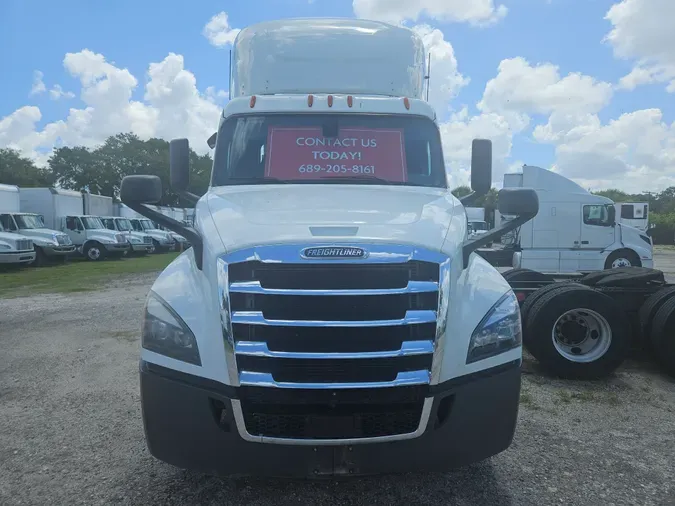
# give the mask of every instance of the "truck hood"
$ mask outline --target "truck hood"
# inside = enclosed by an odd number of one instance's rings
[[[448,190],[434,188],[363,185],[271,185],[224,187],[214,188],[205,196],[205,203],[227,251],[255,245],[284,242],[380,241],[414,244],[439,251],[443,245],[455,213],[461,206]],[[198,214],[205,211],[198,205]]]
[[[38,241],[41,239],[45,241],[50,243],[54,242],[56,236],[62,236],[69,237],[65,233],[45,228],[41,228],[39,229],[21,229],[20,232],[21,234],[31,238]]]
[[[27,239],[31,239],[30,238],[21,234],[10,232],[4,232],[0,231],[0,242],[14,246],[15,245],[15,241]]]

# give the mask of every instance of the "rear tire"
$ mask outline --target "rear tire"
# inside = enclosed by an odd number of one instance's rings
[[[656,359],[659,363],[669,375],[675,377],[675,330],[675,297],[671,297],[664,303],[656,313],[653,320],[650,340],[655,353]]]
[[[557,290],[552,290],[538,298],[531,308],[525,323],[529,336],[528,350],[541,364],[547,370],[560,377],[568,379],[596,379],[606,377],[619,367],[624,360],[630,344],[630,325],[621,309],[611,297],[587,287],[573,286],[568,285]]]
[[[654,293],[648,297],[638,311],[640,330],[640,334],[644,342],[650,346],[651,346],[650,338],[652,330],[653,319],[663,304],[671,298],[675,296],[675,286],[671,286],[662,289]]]

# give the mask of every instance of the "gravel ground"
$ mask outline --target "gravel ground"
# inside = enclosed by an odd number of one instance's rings
[[[525,361],[519,426],[511,449],[483,463],[450,473],[389,476],[348,481],[304,482],[251,479],[219,479],[178,470],[153,459],[146,450],[141,423],[138,387],[138,332],[142,302],[154,276],[149,275],[129,280],[120,279],[106,292],[71,295],[46,295],[0,301],[0,504],[46,504],[299,505],[339,504],[344,505],[444,504],[467,505],[663,505],[675,503],[675,382],[650,369],[649,364],[628,363],[611,380],[594,383],[556,381],[539,374],[534,363]]]

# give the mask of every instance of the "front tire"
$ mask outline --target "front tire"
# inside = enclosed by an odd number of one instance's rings
[[[104,246],[99,243],[94,242],[86,245],[84,249],[85,257],[90,261],[100,261],[104,259],[106,255]]]
[[[612,252],[608,257],[605,263],[605,269],[611,269],[623,267],[641,267],[642,265],[639,257],[633,250],[623,249]]]

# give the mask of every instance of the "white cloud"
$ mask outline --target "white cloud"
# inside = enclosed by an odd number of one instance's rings
[[[187,137],[197,152],[204,153],[209,150],[205,140],[217,129],[220,107],[216,102],[223,100],[225,92],[210,86],[204,94],[198,91],[194,74],[184,69],[183,56],[170,53],[162,62],[150,64],[143,101],[132,100],[132,94],[138,85],[138,80],[131,73],[108,62],[103,55],[85,49],[77,53],[67,53],[63,63],[67,71],[81,82],[80,97],[84,103],[84,108],[71,108],[66,118],[39,126],[42,116],[40,109],[35,106],[22,107],[0,121],[0,147],[8,146],[19,150],[25,155],[44,163],[52,149],[60,145],[80,145],[92,147],[102,143],[108,136],[123,132],[133,132],[145,139],[155,136],[164,138]],[[53,90],[65,95],[69,94],[56,85]]]
[[[471,141],[476,138],[486,138],[492,140],[493,150],[493,183],[501,180],[504,172],[508,169],[507,159],[511,154],[513,131],[505,117],[495,113],[484,113],[473,116],[469,115],[468,109],[464,107],[458,112],[452,115],[448,121],[440,124],[439,127],[442,137],[446,168],[450,176],[451,187],[468,184],[470,180]]]
[[[42,79],[44,75],[41,71],[36,70],[33,74],[33,82],[31,90],[29,95],[34,95],[42,93],[46,91],[46,87]]]
[[[76,97],[74,93],[69,91],[64,91],[60,85],[56,84],[49,91],[50,98],[53,100],[58,100],[62,98],[69,99]]]
[[[542,133],[545,129],[535,134],[541,141],[554,143],[556,151],[556,166],[563,175],[583,182],[583,187],[615,187],[633,192],[654,189],[661,189],[675,184],[675,123],[669,125],[663,121],[662,112],[658,109],[645,109],[623,114],[618,118],[603,125],[596,115],[588,115],[583,123],[575,128],[559,132],[554,136],[547,136]]]
[[[622,0],[611,7],[605,17],[612,25],[612,29],[605,38],[612,46],[616,57],[635,61],[635,68],[619,82],[619,87],[630,90],[640,85],[655,83],[668,83],[666,90],[675,94],[675,30],[673,30],[673,19],[675,19],[675,2],[671,0]]]
[[[451,100],[456,97],[460,90],[469,83],[469,79],[464,77],[458,70],[458,65],[452,45],[444,37],[443,32],[428,25],[418,25],[412,28],[423,40],[426,50],[431,56],[431,72],[429,101],[436,109],[441,119],[449,109]]]
[[[353,9],[356,16],[362,18],[378,20],[396,24],[409,20],[416,22],[421,18],[425,17],[440,21],[453,22],[465,22],[478,26],[490,25],[499,21],[507,14],[507,8],[503,5],[495,5],[494,0],[419,0],[415,1],[405,0],[353,0]]]
[[[554,115],[558,118],[572,118],[576,116],[599,111],[610,102],[612,95],[612,85],[595,79],[589,76],[573,72],[561,78],[558,66],[548,63],[533,66],[522,57],[502,60],[499,65],[497,76],[487,82],[482,99],[478,104],[480,110],[486,112],[496,112],[508,117],[510,122],[517,131],[524,128],[530,123],[530,114]]]
[[[234,41],[240,30],[232,28],[229,23],[228,14],[223,11],[213,16],[205,26],[202,33],[209,41],[213,45],[217,47],[222,47],[233,44]]]

